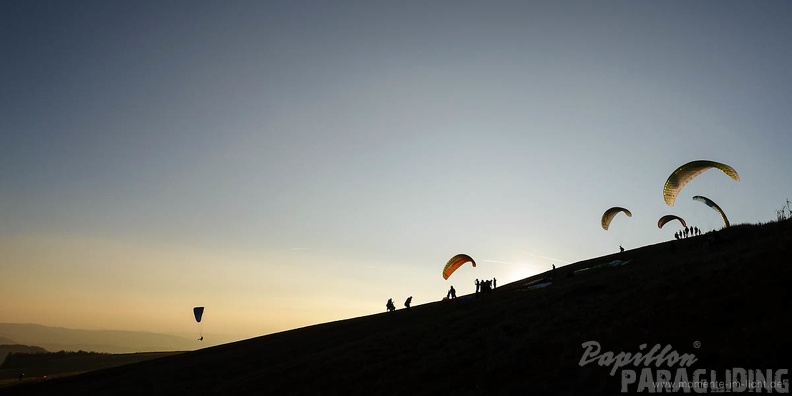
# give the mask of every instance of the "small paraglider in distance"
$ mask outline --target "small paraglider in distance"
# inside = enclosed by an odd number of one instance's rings
[[[195,319],[197,323],[200,323],[202,319],[202,316],[204,311],[204,307],[194,307],[193,310]]]
[[[204,312],[204,308],[205,307],[202,306],[198,307],[194,307],[193,310],[194,315],[196,322],[200,324],[202,319],[202,316]],[[197,339],[202,342],[204,338],[202,334],[202,328],[201,326],[200,333],[200,337]]]

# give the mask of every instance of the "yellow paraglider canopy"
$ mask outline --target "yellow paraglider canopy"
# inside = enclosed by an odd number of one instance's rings
[[[603,229],[607,231],[610,224],[613,219],[618,213],[623,212],[629,217],[633,217],[630,211],[624,208],[620,207],[612,207],[604,212],[602,216],[601,223]]]
[[[696,160],[683,165],[678,168],[670,175],[665,183],[663,191],[664,199],[668,206],[673,206],[677,196],[683,187],[694,178],[709,169],[714,168],[719,169],[736,181],[740,180],[738,173],[731,166],[718,162],[706,160]]]

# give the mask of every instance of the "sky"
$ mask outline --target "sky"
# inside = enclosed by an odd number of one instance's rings
[[[452,284],[460,295],[474,292],[474,280],[496,278],[499,286],[576,261],[670,240],[678,226],[656,227],[659,217],[673,213],[706,231],[723,226],[719,214],[691,198],[703,194],[721,205],[732,224],[770,222],[792,193],[792,110],[792,3],[780,1],[127,1],[10,1],[0,2],[0,321],[74,328],[216,334],[241,339],[329,321],[384,312],[386,299],[393,298],[398,308],[409,295],[416,306],[442,299]],[[677,166],[699,158],[727,163],[741,175],[739,183],[717,170],[709,170],[685,186],[672,208],[663,202],[663,182]],[[471,255],[478,266],[464,265],[446,281],[441,276],[444,263],[458,252]],[[601,214],[611,206],[626,206],[634,215],[616,217],[607,232],[600,227]],[[192,318],[193,306],[206,306],[201,325]]]

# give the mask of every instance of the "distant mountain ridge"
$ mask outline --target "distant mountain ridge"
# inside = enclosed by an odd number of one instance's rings
[[[86,330],[51,327],[35,324],[0,323],[0,339],[9,340],[8,344],[19,344],[39,346],[49,351],[78,351],[78,350],[109,353],[159,352],[166,351],[188,351],[208,346],[195,340],[173,335],[136,331],[110,330]]]

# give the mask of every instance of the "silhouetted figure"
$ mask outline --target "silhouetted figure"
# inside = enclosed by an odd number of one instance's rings
[[[388,312],[390,312],[395,311],[395,307],[393,303],[392,298],[389,298],[386,304],[386,308]]]
[[[674,236],[677,241],[679,238],[678,232],[675,232]]]
[[[404,305],[406,308],[410,308],[411,300],[412,300],[412,296],[409,296],[404,303]]]
[[[490,280],[485,280],[487,281],[482,281],[483,283],[482,288],[482,292],[486,292],[488,294],[491,292],[492,288],[492,281]]]
[[[456,294],[455,290],[453,286],[451,286],[448,292],[447,297],[450,299],[454,299],[456,298]]]
[[[556,267],[553,263],[552,265],[552,271],[551,275],[553,280],[555,280],[556,272]]]
[[[480,290],[480,283],[478,279],[476,279],[475,282],[476,290],[475,288],[475,293],[478,294]]]
[[[624,249],[620,244],[619,249],[620,247],[620,252],[624,252]]]
[[[19,377],[19,381],[21,382],[25,376],[25,375],[24,371],[23,373],[20,373]]]
[[[493,289],[497,288],[496,287],[496,278],[493,278]]]

